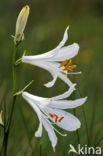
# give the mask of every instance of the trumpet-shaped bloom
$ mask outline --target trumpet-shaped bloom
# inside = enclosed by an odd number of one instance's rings
[[[44,126],[44,127],[47,132],[53,148],[55,149],[55,147],[57,143],[57,137],[54,131],[58,132],[60,135],[65,136],[67,135],[63,134],[65,135],[62,134],[53,126],[54,124],[65,130],[70,131],[74,131],[80,128],[81,123],[80,122],[77,117],[63,110],[64,109],[70,109],[75,108],[82,105],[86,101],[87,97],[78,99],[76,100],[62,100],[65,98],[69,96],[70,96],[74,89],[74,86],[68,90],[68,91],[61,95],[54,97],[50,98],[46,98],[40,97],[30,94],[27,92],[23,92],[22,94],[23,98],[27,101],[37,114],[38,117],[40,122],[39,127],[35,134],[36,137],[41,137],[42,135],[42,126]]]
[[[57,78],[58,77],[64,81],[68,86],[72,86],[72,83],[67,76],[69,74],[73,74],[72,71],[75,67],[76,69],[76,65],[71,65],[71,58],[72,58],[78,54],[79,46],[77,43],[71,44],[73,45],[65,46],[64,45],[68,38],[68,34],[67,32],[69,28],[68,26],[66,29],[62,40],[56,48],[50,51],[40,55],[30,56],[23,56],[22,58],[22,62],[34,65],[42,68],[50,72],[53,78],[53,80],[45,84],[46,87],[52,87],[54,84]],[[61,64],[58,62],[62,62]],[[79,73],[77,72],[78,73],[73,73],[75,74]]]

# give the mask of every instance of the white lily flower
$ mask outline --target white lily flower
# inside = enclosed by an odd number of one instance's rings
[[[50,72],[53,78],[53,80],[45,84],[46,87],[52,87],[54,84],[57,78],[58,77],[64,81],[68,86],[72,86],[72,82],[68,79],[67,75],[70,74],[72,74],[72,69],[76,68],[76,65],[71,65],[71,58],[72,58],[78,54],[79,46],[77,43],[75,43],[71,45],[68,46],[64,46],[68,38],[68,34],[67,32],[69,28],[68,26],[66,29],[62,40],[56,48],[50,51],[40,55],[30,56],[23,56],[22,58],[22,62],[34,65],[42,68],[45,69]],[[59,61],[60,62],[63,61],[60,65]],[[77,74],[81,72],[78,72],[74,74]],[[70,71],[69,73],[67,72]],[[68,61],[69,59],[69,63]]]
[[[23,98],[27,101],[37,114],[38,117],[40,122],[39,127],[35,134],[36,137],[41,137],[42,135],[42,127],[43,125],[45,129],[48,133],[49,138],[51,142],[53,148],[54,150],[57,143],[57,137],[54,131],[54,130],[60,134],[60,135],[65,136],[66,136],[65,134],[61,134],[56,128],[54,128],[53,124],[55,124],[61,128],[68,131],[74,131],[80,128],[81,123],[80,122],[77,117],[61,109],[70,109],[75,108],[84,104],[87,98],[88,97],[78,99],[76,100],[61,100],[63,99],[69,96],[70,96],[74,89],[74,86],[72,86],[68,91],[61,95],[54,97],[50,98],[46,98],[40,97],[30,94],[27,92],[23,92],[22,94]]]

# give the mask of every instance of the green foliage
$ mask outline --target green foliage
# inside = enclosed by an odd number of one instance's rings
[[[25,39],[17,52],[17,60],[21,57],[25,49],[28,54],[41,54],[54,48],[60,41],[66,27],[70,24],[69,37],[68,44],[75,42],[79,43],[80,49],[78,56],[72,61],[77,64],[77,70],[82,71],[82,75],[75,75],[75,80],[73,75],[69,77],[78,84],[77,90],[80,90],[82,98],[86,95],[88,96],[88,100],[84,106],[88,128],[89,134],[90,145],[94,146],[98,143],[103,149],[103,142],[101,139],[103,135],[103,95],[102,97],[103,92],[102,88],[103,84],[103,60],[102,56],[103,50],[103,1],[93,0],[77,0],[79,1],[74,0],[70,1],[62,0],[53,1],[43,0],[31,0],[27,1],[21,0],[22,1],[14,0],[1,0],[0,3],[0,74],[0,110],[3,109],[3,99],[6,99],[7,107],[7,117],[10,110],[11,102],[12,82],[11,59],[13,47],[13,40],[10,36],[15,34],[15,24],[17,16],[21,8],[27,3],[31,8],[30,15],[25,32]],[[7,156],[37,156],[41,155],[50,156],[57,156],[68,155],[69,145],[70,143],[76,146],[78,144],[77,137],[75,132],[69,132],[67,137],[58,136],[58,143],[56,147],[56,152],[54,153],[50,144],[50,142],[45,131],[43,131],[43,138],[35,138],[34,133],[38,126],[38,120],[36,115],[32,109],[28,105],[21,97],[18,97],[18,102],[15,104],[13,116],[12,125],[10,132],[10,137]],[[39,96],[49,97],[60,94],[67,89],[65,85],[61,80],[57,80],[56,84],[53,88],[48,89],[43,86],[44,83],[48,82],[51,78],[48,72],[36,67],[29,66],[25,67],[24,63],[22,66],[18,66],[17,73],[18,77],[17,82],[18,88],[22,88],[30,81],[33,79],[36,81],[28,89],[29,92]],[[80,119],[82,124],[79,130],[80,144],[87,144],[87,138],[85,121],[82,108],[76,108],[76,114]],[[3,130],[0,127],[0,148],[2,143]],[[80,96],[79,92],[72,96],[79,98]]]

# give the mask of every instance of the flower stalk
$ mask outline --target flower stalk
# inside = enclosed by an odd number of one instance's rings
[[[3,155],[6,156],[8,143],[9,134],[11,125],[12,117],[13,115],[14,105],[16,101],[16,97],[18,96],[13,96],[12,104],[11,109],[10,115],[8,121],[7,125],[5,125],[6,127],[5,126],[4,137],[4,146],[3,149],[4,147]],[[17,47],[18,46],[14,45],[14,49],[12,57],[12,70],[13,84],[13,93],[15,93],[17,89],[16,74],[16,70],[15,61],[16,55]]]
[[[16,74],[16,67],[21,61],[22,60],[18,60],[16,63],[16,56],[17,48],[24,38],[24,29],[25,29],[29,14],[29,10],[30,10],[28,5],[27,5],[23,7],[18,16],[16,23],[16,27],[15,36],[11,36],[14,38],[14,50],[12,56],[12,71],[13,87],[13,97],[12,104],[10,112],[9,118],[7,122],[4,126],[5,127],[4,130],[4,134],[3,149],[3,156],[6,156],[7,150],[8,141],[10,129],[11,125],[12,119],[14,108],[14,107],[16,100],[18,94],[17,93],[14,97],[14,95],[17,91],[17,87]],[[25,90],[28,86],[28,85],[32,84],[31,83],[29,84],[25,87],[24,88]]]

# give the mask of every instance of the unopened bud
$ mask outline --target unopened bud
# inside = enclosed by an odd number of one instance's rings
[[[16,24],[16,30],[14,40],[15,43],[17,43],[23,40],[24,38],[24,34],[23,33],[28,19],[29,13],[30,8],[29,7],[27,4],[25,7],[23,7],[18,16]]]
[[[2,110],[0,113],[0,124],[3,125],[5,124],[3,124],[2,115]]]

